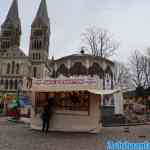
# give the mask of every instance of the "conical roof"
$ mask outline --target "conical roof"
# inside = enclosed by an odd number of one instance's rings
[[[13,1],[10,8],[6,18],[2,26],[5,27],[13,25],[13,26],[17,28],[21,26],[20,19],[19,20],[18,6],[18,0],[13,0]]]
[[[49,28],[49,20],[47,8],[46,0],[41,0],[41,1],[38,11],[34,20],[32,24],[32,26],[35,26],[40,24],[41,25],[48,26]]]

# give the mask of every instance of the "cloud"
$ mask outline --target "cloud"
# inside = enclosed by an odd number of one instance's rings
[[[150,41],[149,38],[150,32],[149,28],[150,24],[150,12],[149,14],[150,6],[150,1],[146,0],[99,0],[57,0],[53,1],[51,0],[47,0],[49,16],[51,21],[51,27],[52,33],[50,42],[50,46],[49,50],[51,55],[55,54],[55,57],[60,57],[71,53],[75,51],[79,47],[80,43],[80,36],[83,31],[88,27],[94,25],[100,27],[105,28],[112,32],[116,40],[120,41],[120,47],[118,51],[117,59],[123,60],[122,59],[123,56],[125,62],[127,61],[131,51],[138,48],[142,50],[150,45]],[[31,28],[31,24],[35,16],[41,0],[33,0],[35,1],[27,0],[23,0],[19,2],[19,8],[20,16],[22,23],[22,37],[21,46],[27,54],[28,53],[29,45],[29,41]],[[9,8],[12,0],[2,0],[0,7],[0,15],[1,25],[5,18]]]

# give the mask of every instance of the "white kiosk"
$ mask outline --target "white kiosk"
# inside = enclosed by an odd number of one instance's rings
[[[40,118],[43,107],[47,101],[48,97],[54,96],[57,105],[51,120],[50,121],[50,130],[53,131],[67,131],[88,132],[95,133],[100,131],[101,127],[101,113],[100,109],[101,101],[101,95],[106,94],[111,94],[116,92],[118,90],[100,90],[96,87],[98,87],[97,80],[91,78],[85,79],[81,79],[77,78],[79,79],[60,79],[40,80],[34,79],[32,80],[31,93],[32,100],[31,123],[31,128],[41,130],[42,126],[42,122],[41,118]]]

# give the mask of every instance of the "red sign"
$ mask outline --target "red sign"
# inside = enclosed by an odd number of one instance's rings
[[[68,84],[78,84],[83,85],[84,84],[88,85],[89,84],[96,84],[96,80],[92,79],[66,79],[62,80],[58,79],[60,80],[33,80],[33,84],[37,84],[40,85],[38,84],[51,85],[59,85],[57,84],[63,85],[61,84],[65,85],[64,84],[70,85]]]

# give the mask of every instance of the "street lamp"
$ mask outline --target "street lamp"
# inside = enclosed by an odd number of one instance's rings
[[[17,106],[16,111],[17,115],[16,118],[18,121],[20,117],[20,113],[18,109],[20,108],[20,101],[19,103],[20,98],[19,98],[21,90],[22,90],[22,81],[20,80],[17,85],[17,89],[16,93],[17,99],[16,97]]]

